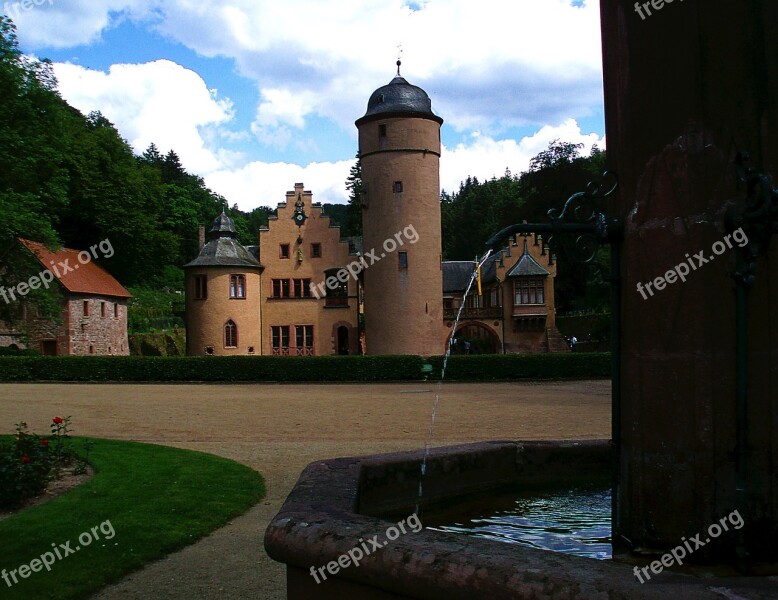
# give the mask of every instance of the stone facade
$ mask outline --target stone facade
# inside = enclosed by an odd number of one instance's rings
[[[186,293],[187,354],[192,356],[205,355],[226,356],[256,354],[260,353],[260,276],[258,270],[249,270],[236,267],[187,268],[185,281]],[[233,277],[244,277],[245,289],[242,297],[231,293]],[[207,289],[206,298],[198,297],[195,288],[199,277],[205,278]]]
[[[259,231],[259,259],[264,268],[262,276],[260,308],[262,315],[262,355],[312,355],[359,354],[359,281],[342,270],[357,259],[358,246],[348,240],[341,240],[340,228],[332,223],[319,204],[313,202],[312,192],[304,190],[303,183],[296,183],[294,190],[286,192],[286,201],[278,205],[277,215],[270,217],[269,225]],[[294,219],[294,214],[305,215],[300,225]],[[338,283],[328,287],[325,283],[328,277],[336,277],[331,283]],[[338,272],[342,273],[341,280],[337,281]]]
[[[440,333],[443,310],[442,302],[441,223],[439,174],[441,118],[433,115],[427,94],[398,77],[371,96],[366,115],[357,121],[364,193],[362,200],[363,220],[363,241],[366,252],[373,249],[381,259],[364,272],[366,349],[367,354],[397,354],[438,355],[444,352],[444,337]],[[419,240],[390,252],[387,244],[409,227],[413,228]]]
[[[260,277],[262,267],[251,251],[238,243],[234,222],[223,213],[215,219],[209,235],[209,241],[203,245],[197,258],[185,265],[186,304],[185,317],[187,328],[187,354],[191,356],[205,355],[226,356],[259,354],[261,345],[261,326],[260,303],[261,292]]]
[[[0,322],[0,345],[34,349],[45,355],[77,356],[100,355],[129,355],[127,331],[128,302],[131,297],[128,291],[103,269],[93,262],[78,261],[79,251],[65,248],[52,252],[41,244],[27,240],[20,240],[22,246],[28,250],[44,267],[61,262],[78,265],[70,274],[52,273],[62,292],[62,311],[57,319],[41,318],[33,302],[23,302],[19,304],[19,320],[12,325]]]

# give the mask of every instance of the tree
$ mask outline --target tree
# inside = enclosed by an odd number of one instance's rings
[[[362,197],[364,190],[362,175],[361,159],[358,152],[355,157],[355,163],[351,167],[349,175],[345,184],[349,194],[347,217],[341,224],[341,233],[344,237],[351,236],[362,236]]]

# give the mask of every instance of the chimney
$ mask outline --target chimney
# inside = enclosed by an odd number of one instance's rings
[[[205,244],[205,228],[204,226],[200,226],[198,232],[199,248],[201,251]]]

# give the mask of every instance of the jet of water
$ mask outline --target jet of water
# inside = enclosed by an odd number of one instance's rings
[[[423,459],[421,465],[421,473],[419,482],[418,495],[415,514],[420,515],[420,505],[423,495],[423,484],[426,471],[426,466],[434,431],[434,427],[443,383],[448,362],[451,352],[452,343],[462,314],[465,307],[465,302],[476,279],[481,268],[493,252],[490,248],[487,253],[476,266],[464,293],[462,301],[453,324],[449,337],[446,350],[444,357],[440,380],[438,381],[427,439],[425,443]]]

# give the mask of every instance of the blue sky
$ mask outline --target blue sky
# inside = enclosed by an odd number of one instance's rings
[[[4,11],[16,21],[21,48],[29,54],[52,59],[63,97],[82,111],[101,110],[139,153],[153,141],[163,152],[174,148],[187,169],[204,177],[208,186],[245,210],[282,201],[286,191],[301,180],[320,202],[345,202],[345,181],[357,148],[355,120],[363,114],[370,92],[393,78],[398,53],[403,59],[402,76],[429,92],[435,112],[444,118],[441,186],[451,192],[470,174],[482,179],[501,175],[507,167],[517,174],[553,139],[605,146],[598,2],[577,0],[328,0],[105,0],[99,3],[82,0],[35,0],[29,11],[8,2]]]

